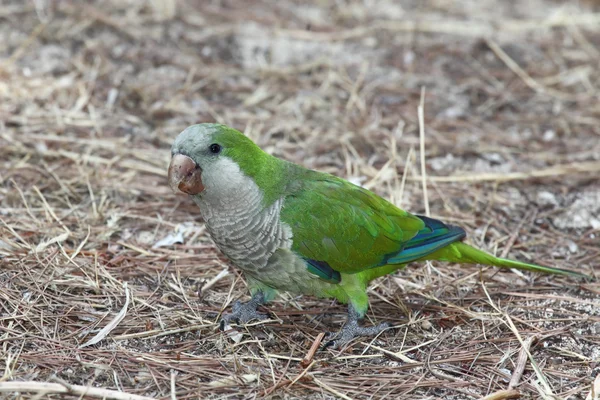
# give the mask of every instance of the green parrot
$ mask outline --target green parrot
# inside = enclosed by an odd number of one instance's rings
[[[372,280],[391,273],[414,261],[437,260],[459,263],[470,263],[565,275],[583,276],[576,272],[499,258],[461,242],[466,235],[463,229],[428,217],[410,214],[371,192],[336,176],[308,169],[267,154],[242,133],[225,125],[205,123],[191,126],[179,134],[172,146],[172,157],[168,173],[169,184],[174,191],[189,194],[199,207],[207,229],[217,246],[245,276],[252,296],[247,303],[236,302],[231,313],[222,315],[221,326],[234,320],[242,324],[254,319],[265,319],[266,315],[258,312],[256,307],[273,299],[279,290],[334,299],[348,306],[348,320],[331,344],[337,347],[347,343],[357,336],[374,336],[388,327],[386,323],[371,328],[358,325],[368,309],[367,287]]]

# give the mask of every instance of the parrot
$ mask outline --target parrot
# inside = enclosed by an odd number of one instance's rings
[[[167,182],[174,192],[188,194],[198,206],[207,231],[218,248],[243,273],[251,295],[250,301],[235,301],[231,313],[221,314],[221,329],[231,322],[243,323],[269,318],[257,308],[274,299],[279,291],[333,299],[348,306],[347,321],[329,343],[335,347],[347,344],[357,337],[374,336],[391,326],[385,322],[375,326],[362,326],[361,322],[368,309],[367,287],[372,280],[394,272],[412,262],[434,260],[456,263],[480,264],[498,267],[574,276],[587,276],[574,271],[538,265],[496,257],[465,243],[466,230],[426,216],[412,214],[399,208],[372,192],[333,175],[309,169],[268,154],[241,132],[222,124],[203,123],[190,126],[181,132],[173,142]]]

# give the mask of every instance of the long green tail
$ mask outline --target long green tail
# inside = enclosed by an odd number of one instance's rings
[[[423,260],[438,260],[451,262],[464,263],[481,264],[494,266],[502,268],[513,268],[521,270],[526,270],[536,272],[565,275],[590,279],[590,276],[577,272],[569,270],[543,266],[512,260],[496,257],[490,254],[475,248],[463,242],[455,242],[441,249],[439,249],[423,258]]]

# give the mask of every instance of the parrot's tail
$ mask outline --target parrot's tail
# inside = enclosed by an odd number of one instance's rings
[[[440,260],[452,262],[480,264],[488,265],[503,268],[513,268],[517,269],[543,273],[557,274],[585,278],[590,280],[590,276],[574,271],[564,269],[549,267],[496,257],[490,254],[475,248],[463,242],[455,242],[432,253],[425,258],[427,260]]]

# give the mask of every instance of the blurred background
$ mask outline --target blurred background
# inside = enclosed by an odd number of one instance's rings
[[[377,340],[374,348],[363,342],[343,353],[323,352],[299,381],[305,367],[298,364],[319,332],[338,329],[345,307],[316,299],[285,296],[268,308],[284,321],[241,330],[237,341],[216,331],[216,314],[247,293],[242,278],[213,247],[193,202],[171,193],[165,181],[170,145],[176,134],[192,123],[218,121],[243,131],[271,154],[352,180],[415,213],[425,213],[464,226],[476,246],[515,258],[597,274],[600,251],[600,4],[595,1],[398,1],[384,0],[310,1],[14,1],[0,0],[0,340],[6,368],[0,383],[20,380],[88,385],[161,398],[229,397],[324,398],[479,398],[507,388],[521,344],[494,304],[511,316],[522,337],[535,336],[542,344],[531,350],[541,369],[539,374],[528,365],[517,388],[524,397],[586,398],[600,358],[600,289],[596,283],[578,284],[566,279],[439,264],[409,268],[374,285],[370,321],[389,320],[404,327]],[[122,282],[128,282],[132,300],[122,321],[99,345],[78,348],[121,311],[126,299]],[[420,138],[417,108],[424,106],[424,136]],[[421,175],[426,174],[428,192],[424,197]]]

